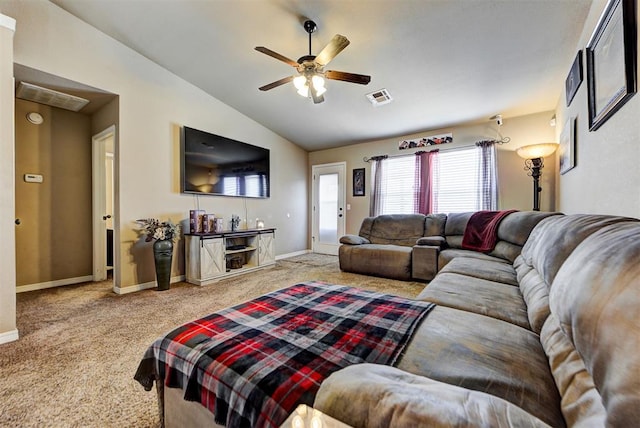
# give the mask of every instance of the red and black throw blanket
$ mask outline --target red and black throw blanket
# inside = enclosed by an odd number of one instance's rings
[[[497,230],[499,225],[503,218],[518,210],[505,210],[501,211],[478,211],[471,215],[465,229],[462,242],[462,248],[482,252],[489,252],[493,250],[497,241]]]
[[[149,391],[155,381],[163,381],[166,387],[183,388],[185,400],[198,401],[212,412],[217,423],[232,427],[278,427],[299,404],[312,405],[319,386],[332,373],[351,364],[368,363],[395,365],[416,328],[435,304],[343,286],[309,282],[276,291],[181,326],[154,342],[144,355],[134,377]]]

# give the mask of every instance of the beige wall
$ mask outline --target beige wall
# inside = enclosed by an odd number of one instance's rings
[[[0,248],[0,344],[18,339],[18,332],[16,327],[15,261],[14,188],[14,135],[13,64],[13,42],[15,26],[15,20],[0,13],[0,154],[0,218],[0,234],[2,241]]]
[[[593,132],[588,131],[588,112],[586,66],[586,61],[583,71],[585,78],[568,109],[564,92],[560,96],[557,109],[558,122],[557,133],[561,133],[567,119],[571,117],[577,117],[576,160],[576,167],[558,178],[558,209],[568,213],[596,213],[640,217],[640,95],[636,94],[597,130]],[[595,0],[593,4],[576,51],[584,50],[606,5],[606,0]],[[575,55],[567,59],[567,73],[573,61]],[[636,22],[640,22],[640,9],[636,9]],[[640,56],[638,56],[637,68],[640,72]],[[636,48],[640,43],[636,40]]]
[[[370,177],[370,164],[363,161],[364,157],[386,154],[391,155],[403,154],[413,152],[409,150],[398,151],[398,142],[407,139],[414,139],[449,132],[453,133],[454,143],[441,146],[443,150],[468,146],[485,139],[498,139],[498,126],[493,120],[485,123],[468,125],[432,130],[404,136],[337,148],[313,152],[309,154],[309,166],[342,161],[347,161],[347,204],[351,207],[346,216],[346,233],[357,233],[363,218],[369,215]],[[500,209],[532,210],[533,188],[532,180],[524,170],[524,161],[515,154],[515,150],[521,146],[545,142],[556,142],[555,129],[548,124],[554,113],[550,111],[514,118],[505,118],[500,133],[505,137],[509,137],[511,141],[498,147],[498,165],[500,185],[499,189]],[[541,196],[541,209],[547,211],[554,210],[555,186],[555,155],[551,155],[546,161],[547,166],[543,171],[541,182],[543,189]],[[364,197],[354,197],[352,189],[352,169],[366,167],[366,188]]]
[[[90,276],[92,272],[92,240],[91,143],[90,118],[82,114],[38,104],[33,102],[16,99],[15,111],[16,115],[15,136],[16,217],[22,221],[16,229],[16,282],[18,286]],[[26,118],[28,112],[39,112],[45,121],[40,125],[31,124]],[[29,183],[23,179],[26,173],[43,175],[43,183]]]
[[[303,150],[145,58],[74,17],[48,1],[36,0],[27,2],[11,0],[0,2],[0,12],[16,18],[18,24],[15,36],[15,62],[39,70],[119,95],[119,119],[116,148],[116,230],[115,258],[120,264],[114,275],[116,291],[154,281],[153,262],[150,245],[141,242],[136,231],[135,219],[149,217],[179,221],[187,219],[189,210],[197,207],[229,218],[233,212],[252,219],[259,217],[265,220],[267,226],[276,227],[276,254],[281,255],[307,249],[307,153]],[[244,201],[238,198],[197,197],[179,194],[179,127],[185,125],[268,148],[271,152],[272,188],[270,199]],[[179,242],[174,257],[173,276],[183,274],[183,243]]]

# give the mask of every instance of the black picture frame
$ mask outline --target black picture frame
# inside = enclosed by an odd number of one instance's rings
[[[357,168],[353,170],[353,196],[365,196],[365,168]]]
[[[565,82],[566,98],[566,103],[567,107],[569,107],[575,95],[583,80],[583,55],[581,49],[577,54]]]
[[[637,54],[636,39],[636,21],[634,0],[610,0],[607,5],[590,40],[587,45],[586,51],[588,93],[589,131],[595,131],[601,126],[637,92],[636,58]]]
[[[561,176],[565,174],[576,166],[576,141],[577,121],[577,117],[571,117],[566,122],[559,139],[559,168]]]

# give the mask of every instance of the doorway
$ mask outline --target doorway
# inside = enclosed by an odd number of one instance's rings
[[[114,237],[114,162],[115,136],[115,126],[113,125],[92,137],[92,216],[93,238],[93,281],[106,281],[109,271],[113,271]]]
[[[345,186],[346,162],[335,163],[312,166],[312,251],[316,253],[338,255],[339,238],[345,234]]]

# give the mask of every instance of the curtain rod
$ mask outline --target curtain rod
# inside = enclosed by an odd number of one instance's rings
[[[420,150],[410,153],[405,154],[389,155],[380,155],[368,157],[363,157],[363,161],[367,163],[378,158],[392,158],[416,155],[424,153],[435,152],[445,152],[456,151],[466,149],[471,146],[471,144],[466,146],[460,147],[455,147],[442,149],[438,148],[431,150]],[[510,142],[510,137],[504,137],[500,140],[494,140],[492,139],[479,141],[473,144],[476,146],[482,143],[486,142],[490,142],[501,145]]]

